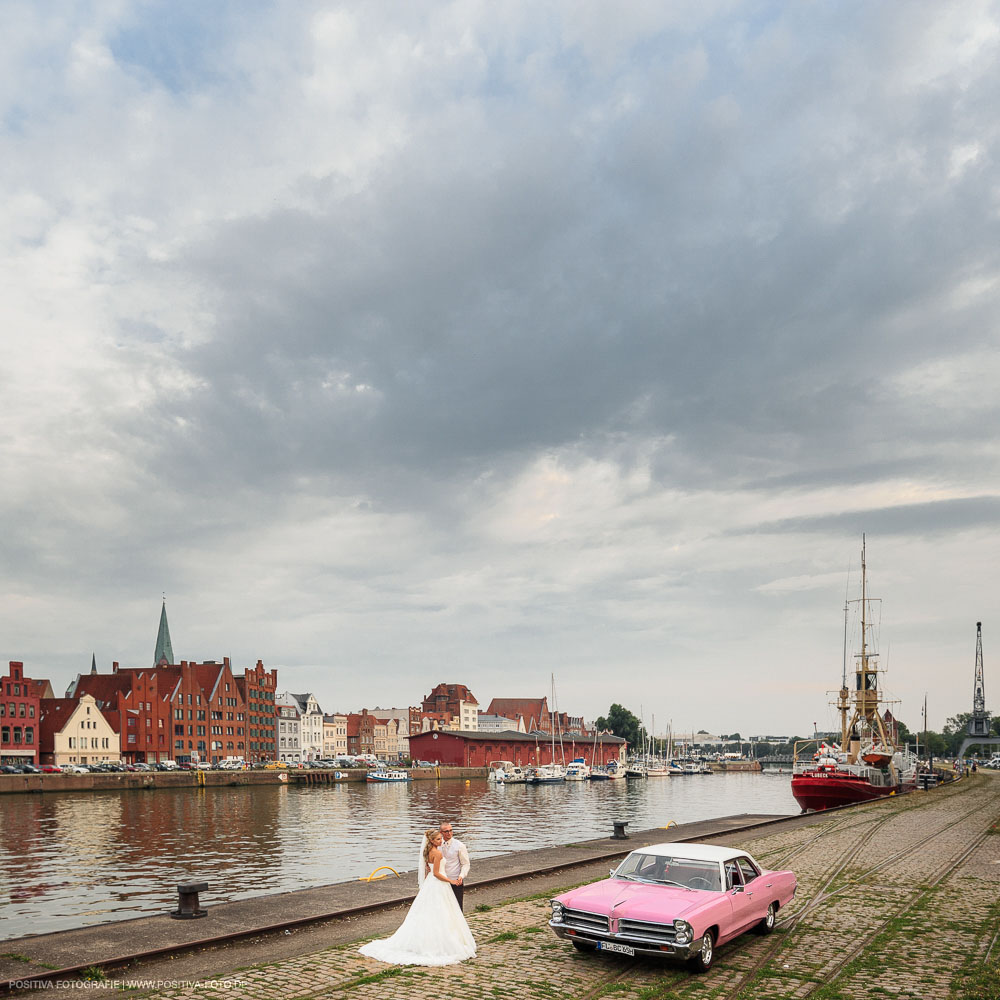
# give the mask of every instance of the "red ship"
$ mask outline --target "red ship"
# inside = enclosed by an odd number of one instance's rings
[[[915,780],[917,758],[896,747],[887,731],[879,706],[877,654],[871,651],[867,635],[870,624],[866,583],[865,545],[862,541],[861,650],[857,658],[853,712],[846,680],[846,654],[844,676],[837,704],[841,717],[841,745],[834,752],[824,746],[809,762],[799,762],[799,747],[816,743],[808,740],[796,745],[794,772],[791,783],[792,794],[802,809],[819,811],[839,806],[868,801],[913,788]]]

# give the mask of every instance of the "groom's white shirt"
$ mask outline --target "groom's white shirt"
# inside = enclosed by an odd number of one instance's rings
[[[441,849],[444,860],[444,872],[450,878],[456,878],[461,877],[464,881],[471,867],[469,856],[465,845],[456,838],[452,837],[448,842],[442,842]]]

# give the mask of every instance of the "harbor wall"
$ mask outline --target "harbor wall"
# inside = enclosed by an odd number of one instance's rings
[[[17,775],[0,775],[0,794],[96,791],[119,791],[125,789],[141,789],[275,785],[325,785],[346,782],[364,782],[368,772],[364,769],[321,770],[317,769],[280,769],[275,770],[142,772],[71,774],[64,773]],[[486,778],[487,768],[435,767],[411,769],[408,773],[413,780],[446,780]]]

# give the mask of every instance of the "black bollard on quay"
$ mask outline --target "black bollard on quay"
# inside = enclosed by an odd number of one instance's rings
[[[177,919],[192,919],[207,916],[207,910],[199,908],[199,893],[208,889],[208,882],[198,882],[178,885],[178,907],[177,911],[171,911],[170,916]]]
[[[613,821],[614,829],[614,833],[611,839],[629,839],[625,829],[628,825],[628,821]]]

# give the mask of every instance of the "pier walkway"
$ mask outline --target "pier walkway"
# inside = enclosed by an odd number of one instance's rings
[[[609,855],[647,843],[690,836],[696,827],[652,831],[624,842],[610,840],[552,849],[551,860],[567,862],[575,850],[583,855],[574,868],[542,864],[541,851],[481,861],[473,872],[485,880],[490,862],[509,866],[505,882],[470,885],[465,908],[480,951],[474,960],[446,968],[395,968],[361,956],[356,948],[361,941],[390,933],[402,919],[404,894],[396,887],[398,902],[287,934],[260,937],[240,945],[194,953],[108,975],[106,986],[164,1000],[192,1000],[209,995],[230,1000],[353,998],[360,1000],[517,998],[521,1000],[615,997],[631,1000],[678,997],[735,1000],[798,997],[826,1000],[897,997],[943,1000],[1000,996],[1000,776],[980,774],[936,789],[833,812],[756,825],[734,816],[728,829],[694,833],[699,838],[743,846],[769,868],[791,867],[800,879],[797,897],[780,915],[779,926],[771,937],[745,936],[719,949],[712,971],[699,977],[674,964],[579,953],[547,931],[548,897],[560,889],[606,875]],[[21,950],[60,934],[6,943]],[[521,859],[521,881],[512,881],[516,857]],[[37,959],[24,968],[25,979],[38,967]],[[365,889],[390,893],[384,883]],[[149,990],[152,980],[174,981]]]

